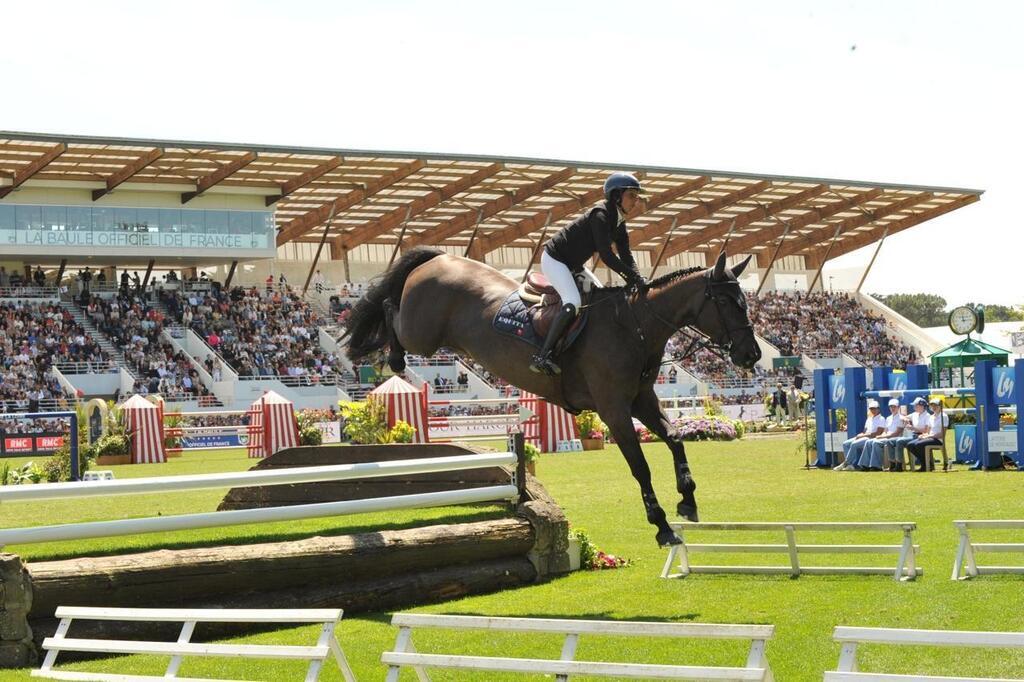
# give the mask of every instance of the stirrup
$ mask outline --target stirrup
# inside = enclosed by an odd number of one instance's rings
[[[559,366],[554,362],[550,356],[535,355],[532,359],[530,366],[531,371],[548,375],[549,376],[560,374],[561,370]]]

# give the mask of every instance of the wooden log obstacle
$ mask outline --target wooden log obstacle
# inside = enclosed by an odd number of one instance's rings
[[[677,523],[670,524],[682,540],[683,544],[671,546],[661,574],[662,578],[684,577],[694,573],[723,573],[789,575],[793,576],[833,574],[892,575],[896,581],[912,580],[923,574],[923,570],[915,565],[919,547],[913,543],[912,534],[917,524],[910,522],[770,522],[764,523],[728,522]],[[796,533],[837,531],[844,534],[858,532],[897,532],[902,534],[902,542],[898,544],[798,544]],[[787,566],[693,565],[690,552],[733,553],[767,553],[788,555],[789,562]],[[800,554],[897,554],[896,568],[848,566],[805,566],[800,563]],[[784,533],[786,544],[698,544],[687,542],[687,537],[695,531],[743,531]],[[678,557],[679,573],[672,573],[673,564]]]
[[[1024,553],[1024,543],[974,542],[970,536],[971,531],[988,530],[1024,530],[1024,520],[957,520],[953,523],[958,532],[959,540],[951,576],[953,580],[972,578],[981,575],[1004,574],[1024,574],[1024,566],[978,566],[975,552],[1011,553]]]
[[[905,373],[893,372],[891,367],[871,368],[872,390],[867,389],[867,370],[862,367],[848,367],[839,375],[830,370],[815,370],[814,377],[817,459],[817,467],[824,468],[835,466],[842,451],[842,442],[860,432],[867,418],[866,400],[896,398],[907,405],[914,397],[944,396],[948,399],[960,398],[974,407],[953,407],[975,415],[975,424],[956,425],[955,430],[955,461],[976,461],[982,470],[1003,470],[1003,455],[1017,454],[1020,459],[1021,444],[1016,426],[1001,426],[1000,415],[1007,413],[1024,414],[1024,363],[1017,362],[1013,367],[996,366],[993,361],[980,361],[974,366],[975,387],[958,388],[928,387],[928,367],[924,365],[907,365]],[[836,427],[838,410],[846,410],[846,429],[840,432]]]
[[[32,677],[68,680],[136,680],[193,679],[178,677],[178,672],[185,656],[205,657],[277,659],[307,661],[305,682],[315,682],[329,656],[337,663],[346,682],[355,682],[356,678],[335,635],[336,628],[342,617],[342,609],[188,609],[110,608],[59,606],[55,613],[60,622],[54,635],[44,639],[42,646],[47,653],[39,670],[32,670]],[[253,644],[193,643],[191,639],[198,623],[294,624],[321,624],[321,630],[315,646]],[[164,676],[146,676],[91,672],[87,673],[55,669],[56,659],[61,652],[78,652],[96,654],[145,654],[171,657]],[[175,642],[116,639],[68,638],[67,634],[74,620],[182,623],[180,634]]]
[[[936,647],[994,648],[1024,649],[1024,633],[897,629],[837,626],[834,632],[834,640],[842,644],[837,671],[827,671],[824,675],[824,682],[894,682],[906,680],[914,680],[938,682],[1010,682],[1005,678],[943,675],[939,676],[860,672],[857,663],[858,644],[929,646]]]
[[[412,668],[420,680],[429,680],[427,670],[433,668],[483,672],[552,675],[559,681],[568,680],[572,674],[627,679],[734,680],[773,680],[772,673],[765,654],[766,644],[774,635],[774,625],[735,625],[594,620],[578,620],[437,615],[400,613],[393,616],[392,625],[399,628],[394,650],[384,653],[380,659],[388,666],[387,682],[398,682],[401,668]],[[733,667],[584,661],[574,660],[582,635],[608,637],[692,638],[746,640],[751,643],[745,664]],[[480,630],[499,633],[547,634],[564,636],[560,659],[457,655],[440,653],[418,653],[412,642],[414,629],[439,628],[453,630]]]

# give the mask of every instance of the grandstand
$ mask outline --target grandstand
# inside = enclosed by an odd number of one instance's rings
[[[518,279],[537,261],[543,241],[600,197],[603,179],[612,170],[631,170],[641,177],[650,194],[630,221],[631,239],[640,268],[650,275],[707,263],[725,246],[734,261],[752,253],[755,264],[743,278],[764,357],[753,373],[745,373],[707,352],[685,358],[686,339],[671,342],[657,387],[662,396],[721,395],[728,401],[753,400],[780,377],[821,367],[906,361],[935,349],[928,336],[861,292],[823,292],[821,272],[826,262],[948,213],[980,199],[978,190],[685,169],[533,159],[69,136],[0,131],[0,338],[5,356],[0,372],[0,406],[7,411],[63,407],[81,397],[156,393],[188,410],[243,407],[269,387],[303,407],[324,407],[365,394],[379,378],[375,368],[352,366],[337,347],[338,328],[366,284],[404,249],[427,244],[486,262]],[[500,397],[513,390],[467,357],[452,351],[410,360],[406,378],[440,396]],[[798,357],[800,366],[776,370],[773,358]],[[601,281],[612,281],[611,272],[595,269]]]

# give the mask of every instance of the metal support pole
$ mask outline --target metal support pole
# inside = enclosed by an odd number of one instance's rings
[[[59,289],[66,267],[67,263],[67,259],[65,258],[61,260],[59,268],[56,276],[55,285]]]
[[[348,252],[348,247],[343,246],[341,250],[343,269],[345,279],[346,283],[351,283],[350,266]]]
[[[484,219],[483,214],[483,208],[481,207],[478,211],[478,219],[471,234],[470,238],[465,251],[464,256],[468,258],[479,230],[480,226]]]
[[[772,213],[772,218],[784,227],[784,231],[777,244],[770,261],[762,276],[762,280],[757,289],[755,295],[759,295],[766,283],[769,275],[776,260],[786,237],[790,229],[790,223],[783,221]]]
[[[657,268],[659,267],[677,226],[678,220],[678,214],[673,219],[671,226],[650,272],[649,279],[653,279],[655,276]]]
[[[733,217],[728,231],[719,252],[719,255],[725,253],[726,248],[735,228],[736,221],[736,217]]]
[[[151,257],[150,262],[148,262],[145,267],[145,275],[142,279],[142,291],[138,292],[140,294],[145,291],[146,287],[150,286],[150,277],[153,273],[153,266],[158,262]]]
[[[815,285],[819,279],[829,255],[842,229],[843,224],[841,221],[835,232],[826,249],[825,253],[822,257],[821,262],[812,281],[810,286],[807,288],[809,293],[813,291]]]
[[[233,260],[229,268],[224,284],[224,289],[228,289],[233,279],[234,274],[235,274],[238,262],[237,260]]]
[[[328,236],[334,216],[335,208],[333,204],[330,214],[325,224],[324,231],[305,281],[301,295],[305,296],[309,285],[317,265]]]
[[[549,208],[547,219],[535,245],[521,281],[525,282],[531,269],[537,258],[540,250],[544,244],[544,240],[552,218],[552,210]]]
[[[871,259],[857,285],[855,292],[859,293],[869,273],[873,266],[881,248],[887,236],[889,227],[887,226],[883,232],[881,239],[880,239]]]
[[[388,262],[388,268],[390,268],[398,254],[407,229],[407,224],[411,215],[412,205],[410,204],[408,208],[400,230],[399,236]]]

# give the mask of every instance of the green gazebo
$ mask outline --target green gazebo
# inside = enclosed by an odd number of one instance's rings
[[[973,378],[973,370],[976,362],[982,360],[994,360],[998,365],[1005,366],[1009,364],[1009,351],[991,345],[968,336],[960,341],[941,350],[930,356],[932,375],[934,384],[938,386],[953,386],[957,368],[959,371],[959,386],[970,386],[965,375],[965,368],[969,371],[970,378]]]

